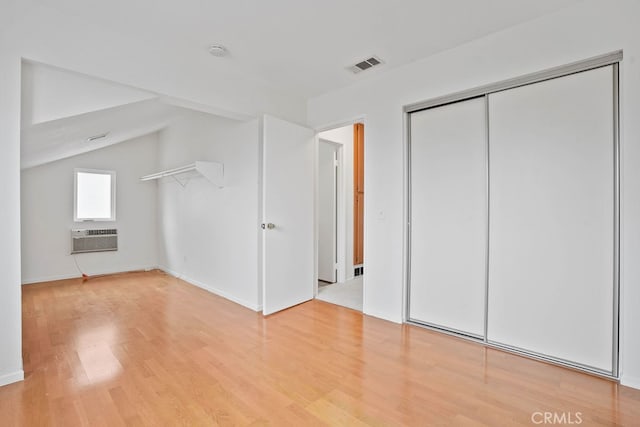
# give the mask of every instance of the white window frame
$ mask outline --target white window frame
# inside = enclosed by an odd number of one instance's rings
[[[80,168],[74,168],[74,187],[73,210],[74,222],[85,222],[89,221],[104,222],[112,222],[116,221],[116,172],[114,171]],[[78,202],[78,173],[89,173],[105,175],[111,175],[111,213],[110,218],[78,218],[77,214]]]

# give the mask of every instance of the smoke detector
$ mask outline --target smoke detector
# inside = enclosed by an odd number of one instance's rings
[[[384,63],[380,58],[376,56],[371,57],[363,60],[347,68],[355,74],[356,74],[374,67]]]
[[[223,46],[221,45],[215,44],[209,46],[208,50],[211,55],[217,57],[223,57],[227,55],[228,54],[228,50]]]

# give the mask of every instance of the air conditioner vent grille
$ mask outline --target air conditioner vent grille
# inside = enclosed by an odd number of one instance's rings
[[[117,229],[90,229],[86,230],[86,235],[90,236],[99,235],[107,235],[111,234],[116,235],[117,233]]]
[[[118,238],[117,229],[71,229],[71,254],[93,252],[116,251],[118,250]]]

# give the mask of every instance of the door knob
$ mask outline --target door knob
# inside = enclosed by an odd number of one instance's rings
[[[268,224],[262,223],[261,226],[262,229],[273,229],[275,228],[275,224],[271,223],[266,223]]]

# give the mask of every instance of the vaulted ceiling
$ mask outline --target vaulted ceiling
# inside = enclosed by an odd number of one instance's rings
[[[540,17],[580,0],[268,0],[109,0],[21,0],[72,18],[108,34],[116,34],[137,42],[136,46],[154,46],[165,63],[178,64],[180,69],[197,70],[213,82],[238,89],[244,82],[259,82],[259,86],[303,100],[338,89],[476,39]],[[44,65],[25,62],[23,69],[22,168],[30,167],[89,151],[161,129],[184,107],[207,111],[207,105],[194,106],[187,101],[168,98],[151,92],[113,83]],[[381,66],[356,74],[348,70],[350,66],[374,54],[384,61]],[[223,44],[230,53],[224,57],[212,57],[207,50],[210,44]],[[110,134],[98,142],[86,144],[87,137],[106,132]],[[119,47],[105,44],[100,49]],[[128,63],[117,64],[125,70]],[[164,70],[148,70],[152,74]]]

